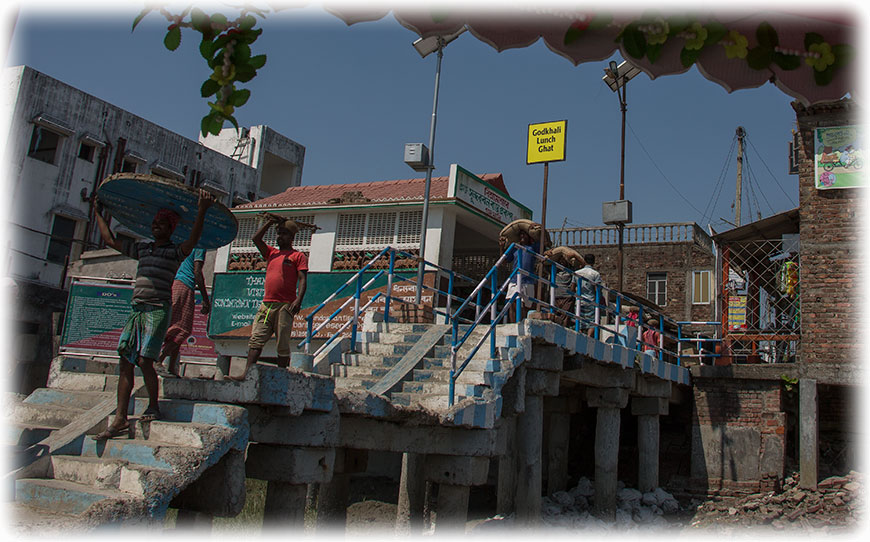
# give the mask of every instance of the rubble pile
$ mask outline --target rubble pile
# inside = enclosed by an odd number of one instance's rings
[[[799,474],[795,474],[785,480],[782,493],[769,492],[749,495],[744,497],[704,502],[697,507],[690,526],[701,529],[728,526],[757,526],[768,525],[775,529],[795,528],[819,528],[831,531],[854,527],[863,520],[864,503],[863,492],[863,476],[852,470],[848,475],[829,477],[819,482],[817,490],[801,489],[799,485]]]
[[[786,479],[782,492],[758,493],[738,498],[722,498],[705,501],[695,501],[684,507],[669,493],[659,488],[645,494],[619,481],[615,521],[607,522],[594,516],[594,485],[588,478],[581,478],[576,487],[542,498],[541,511],[541,526],[546,528],[621,532],[642,529],[646,532],[650,530],[705,530],[726,532],[744,528],[791,529],[797,528],[832,533],[853,529],[864,520],[863,477],[854,470],[845,476],[834,476],[820,481],[817,490],[800,489],[798,473]],[[497,515],[478,524],[474,530],[504,529],[512,527],[516,521],[512,514],[507,516]]]

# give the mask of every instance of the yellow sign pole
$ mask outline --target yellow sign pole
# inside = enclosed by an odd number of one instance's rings
[[[545,250],[544,241],[547,237],[546,222],[549,162],[554,161],[564,161],[566,144],[567,120],[560,120],[551,122],[530,124],[528,129],[527,148],[527,164],[544,163],[544,173],[542,193],[541,226],[542,226],[541,239],[539,246],[541,253]],[[536,298],[541,299],[542,285],[539,281],[536,291]],[[541,262],[538,267],[538,275],[543,274],[543,265]]]

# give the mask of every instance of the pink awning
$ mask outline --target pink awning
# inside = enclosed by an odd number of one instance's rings
[[[817,14],[777,11],[761,11],[754,13],[721,12],[709,13],[680,21],[671,13],[664,12],[656,17],[627,12],[607,14],[582,10],[534,8],[494,12],[466,11],[449,8],[441,11],[399,8],[392,11],[398,22],[423,37],[450,34],[467,25],[471,34],[499,51],[528,46],[542,39],[548,48],[576,64],[610,58],[616,51],[652,78],[686,72],[695,64],[703,76],[730,91],[757,87],[771,81],[784,92],[807,105],[839,99],[854,91],[858,64],[855,25],[859,15],[836,11]],[[326,9],[349,25],[384,18],[390,11],[386,9],[333,8]],[[631,55],[642,50],[641,58]]]

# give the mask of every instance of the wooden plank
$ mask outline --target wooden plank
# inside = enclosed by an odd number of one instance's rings
[[[75,440],[85,433],[101,421],[101,420],[115,411],[117,404],[117,396],[113,395],[103,400],[70,423],[62,428],[55,431],[34,446],[47,446],[50,452],[59,449]],[[132,397],[144,386],[144,382],[141,382],[134,386],[132,393]]]
[[[383,395],[390,391],[403,380],[406,375],[415,368],[420,361],[441,339],[450,328],[452,326],[440,324],[436,324],[431,326],[393,368],[386,374],[373,386],[367,391],[379,395]]]

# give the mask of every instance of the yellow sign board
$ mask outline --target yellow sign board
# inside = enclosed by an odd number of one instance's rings
[[[558,161],[565,161],[566,138],[567,120],[530,124],[528,130],[527,157],[527,164]]]

